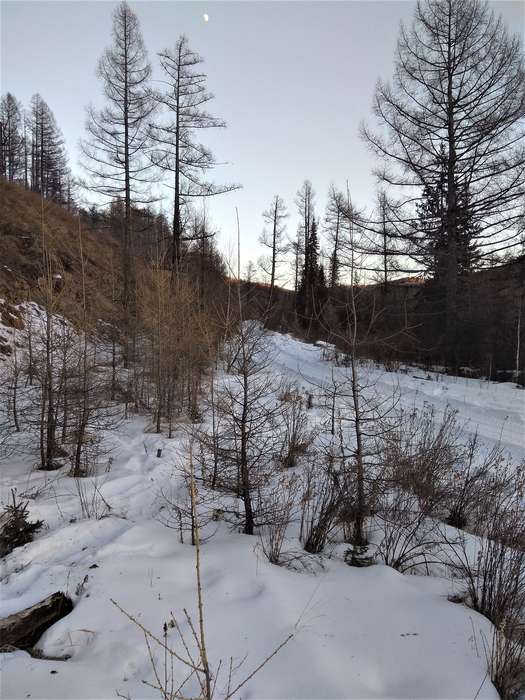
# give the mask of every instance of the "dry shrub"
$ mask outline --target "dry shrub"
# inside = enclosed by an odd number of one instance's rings
[[[495,487],[497,492],[500,488],[498,484],[505,469],[505,459],[501,445],[496,445],[482,455],[477,433],[469,441],[462,454],[461,462],[457,465],[452,474],[449,490],[447,523],[458,528],[464,528],[470,525],[474,528],[485,510],[486,501],[491,499],[491,494]],[[493,480],[495,474],[500,474],[500,479]]]
[[[313,433],[308,427],[308,419],[304,407],[303,399],[296,389],[289,388],[281,396],[281,400],[284,404],[284,408],[282,413],[284,426],[284,431],[283,442],[279,458],[280,462],[284,468],[291,468],[296,466],[297,458],[305,453],[311,445],[313,441]]]
[[[461,532],[453,542],[444,530],[444,539],[448,546],[445,555],[452,573],[464,581],[467,602],[473,608],[488,618],[494,625],[493,639],[487,654],[491,679],[503,698],[516,698],[524,688],[525,602],[525,513],[523,505],[524,481],[523,464],[499,463],[483,481],[487,497],[479,502],[476,514],[476,539]]]
[[[384,496],[376,514],[375,521],[380,537],[376,550],[376,556],[385,564],[403,573],[422,570],[428,574],[430,565],[438,554],[440,539],[438,531],[433,520],[426,517],[424,513],[419,509],[417,501],[414,496],[404,491],[395,489]]]
[[[111,506],[102,494],[101,489],[103,485],[98,475],[91,477],[75,477],[74,481],[83,518],[99,520],[109,515],[111,510]]]
[[[290,563],[297,556],[293,553],[283,551],[287,529],[295,514],[297,498],[300,489],[299,478],[292,474],[282,474],[273,487],[269,488],[265,495],[268,505],[266,509],[266,522],[259,527],[260,548],[269,562],[278,565]]]
[[[165,526],[178,532],[180,544],[185,544],[185,535],[188,534],[191,545],[196,545],[196,525],[191,493],[191,476],[182,464],[183,478],[183,483],[178,487],[174,484],[165,489],[160,489],[159,498],[161,504],[158,516],[158,520]],[[194,505],[198,515],[201,532],[200,541],[204,542],[212,538],[216,530],[203,536],[202,529],[218,519],[217,515],[224,512],[218,506],[216,494],[205,489],[199,489],[195,478]]]
[[[343,503],[345,492],[345,481],[343,475],[333,468],[331,461],[327,460],[322,461],[321,455],[314,453],[301,475],[302,485],[300,538],[305,550],[312,554],[318,554],[323,550],[329,535],[338,523],[341,507]]]
[[[522,620],[510,620],[499,626],[494,626],[490,646],[485,643],[485,649],[490,677],[502,700],[516,700],[521,697],[525,686],[525,633]]]
[[[438,517],[445,514],[451,476],[461,459],[463,448],[459,440],[460,430],[456,416],[456,412],[449,408],[445,410],[441,422],[436,426],[434,408],[427,407],[421,412],[415,410],[408,414],[401,412],[395,428],[387,433],[383,439],[383,459],[389,480],[403,490],[414,495],[417,499],[420,511],[426,515]]]

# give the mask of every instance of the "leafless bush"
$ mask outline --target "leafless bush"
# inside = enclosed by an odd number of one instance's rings
[[[10,456],[16,448],[13,438],[21,430],[23,406],[23,394],[27,393],[22,384],[22,368],[17,345],[16,331],[12,328],[8,346],[9,353],[5,358],[0,352],[0,459]],[[0,346],[2,340],[0,335]]]
[[[313,433],[308,427],[308,419],[304,407],[303,399],[296,389],[290,388],[286,392],[286,400],[284,400],[284,409],[282,413],[284,425],[284,433],[282,446],[279,458],[281,465],[285,468],[291,468],[296,465],[297,459],[300,455],[304,454],[313,441]]]
[[[167,527],[178,531],[180,543],[184,545],[186,533],[189,533],[190,541],[193,546],[196,542],[195,535],[195,524],[194,508],[192,508],[190,475],[183,468],[183,483],[168,489],[162,489],[159,495],[161,503],[158,518],[161,523]],[[205,489],[199,489],[195,479],[195,507],[198,513],[200,529],[204,528],[216,519],[217,507],[217,500],[214,493],[210,493]],[[205,536],[201,535],[201,543],[209,539],[216,533],[212,532]]]
[[[101,491],[102,484],[98,475],[86,478],[84,477],[74,477],[75,488],[78,496],[81,509],[82,517],[88,519],[101,519],[109,514],[111,510],[111,506],[104,497]]]
[[[321,462],[322,456],[314,453],[301,475],[302,483],[301,510],[300,539],[306,551],[313,554],[321,553],[331,532],[337,524],[345,492],[344,478],[341,472],[334,469],[332,463],[328,460]]]
[[[383,496],[383,501],[376,514],[375,521],[379,534],[380,539],[376,550],[376,556],[385,564],[403,573],[423,568],[429,574],[429,565],[435,556],[435,550],[439,547],[440,537],[434,522],[421,511],[414,496],[402,490],[395,489]]]
[[[504,464],[505,460],[501,445],[496,445],[482,456],[478,437],[476,433],[470,440],[463,451],[459,450],[461,458],[456,465],[451,475],[447,507],[449,511],[447,519],[448,524],[458,528],[464,528],[469,525],[475,530],[476,524],[476,516],[482,514],[486,500],[491,498],[491,489],[499,488],[494,481],[494,475],[501,471],[500,466]]]
[[[525,686],[525,630],[522,620],[507,619],[501,626],[493,626],[492,635],[489,645],[485,644],[485,650],[490,678],[497,690],[502,700],[516,700],[521,697]]]
[[[388,478],[401,489],[416,496],[421,512],[426,515],[438,517],[444,515],[449,489],[450,480],[456,466],[461,460],[463,448],[459,440],[460,430],[454,410],[446,409],[440,422],[436,427],[436,417],[433,408],[427,407],[421,412],[415,410],[408,414],[401,412],[395,428],[385,435],[382,443],[383,459]]]
[[[492,526],[486,529],[484,537],[475,538],[462,532],[452,542],[448,534],[443,535],[448,547],[446,555],[452,573],[464,580],[470,606],[498,625],[503,624],[509,613],[517,609],[525,613],[525,550],[523,546],[525,539],[525,533],[522,514],[502,512],[496,515],[497,520],[493,520]]]
[[[279,564],[287,563],[295,555],[283,552],[287,529],[293,517],[296,506],[299,489],[299,478],[292,474],[282,474],[273,487],[267,490],[265,496],[268,502],[266,517],[266,522],[259,527],[259,534],[261,550],[270,563]]]
[[[494,626],[494,635],[487,654],[491,678],[503,698],[515,698],[524,687],[525,603],[525,514],[523,504],[524,482],[523,465],[513,465],[510,461],[497,464],[483,482],[488,496],[479,503],[475,515],[477,537],[460,532],[453,542],[444,529],[444,540],[448,546],[444,553],[452,574],[464,581],[467,604],[490,619]]]

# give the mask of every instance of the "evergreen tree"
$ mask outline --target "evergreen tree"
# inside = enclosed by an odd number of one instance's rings
[[[447,176],[444,168],[435,185],[425,184],[422,197],[417,206],[419,225],[416,235],[412,239],[414,255],[419,257],[427,272],[439,285],[445,286],[448,266],[447,252],[449,248],[447,218]],[[468,185],[465,185],[457,190],[456,205],[456,235],[457,241],[456,274],[459,278],[471,272],[479,261],[480,253],[476,244],[479,226],[476,222],[472,211]]]
[[[314,217],[314,207],[315,193],[309,180],[305,180],[301,188],[297,193],[295,202],[300,219],[299,230],[299,236],[302,237],[302,251],[304,258],[304,271],[303,275],[305,279],[309,277],[309,267],[310,263],[308,254],[310,245],[310,238],[312,222]]]
[[[309,231],[308,241],[305,250],[305,263],[303,269],[298,295],[298,309],[302,316],[305,323],[309,324],[319,312],[319,307],[322,300],[324,288],[326,284],[324,270],[319,261],[319,250],[318,227],[317,222],[314,215],[312,215]]]

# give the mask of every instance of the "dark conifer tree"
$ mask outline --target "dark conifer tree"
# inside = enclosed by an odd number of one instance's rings
[[[314,215],[312,215],[309,231],[308,242],[305,251],[305,263],[303,269],[298,295],[298,311],[302,316],[305,324],[310,325],[315,316],[319,314],[319,309],[323,294],[322,293],[326,284],[324,270],[320,264],[319,259],[319,250],[318,227],[317,222]]]

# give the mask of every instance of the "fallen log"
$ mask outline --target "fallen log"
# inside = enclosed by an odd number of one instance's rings
[[[69,614],[73,608],[72,600],[62,592],[57,592],[32,606],[0,620],[0,647],[15,647],[19,649],[29,649],[34,646],[46,630],[62,618]]]

